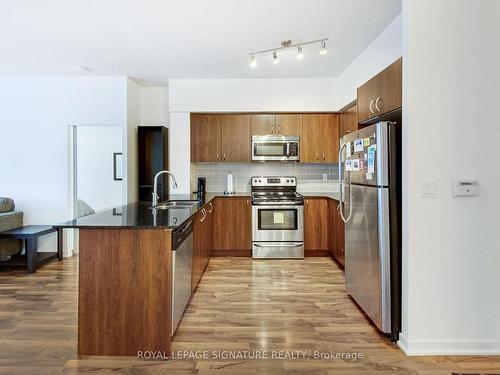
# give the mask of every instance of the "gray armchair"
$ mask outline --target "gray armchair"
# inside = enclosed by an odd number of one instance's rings
[[[9,198],[0,198],[0,232],[17,228],[23,226],[23,213],[18,211],[14,211],[15,207],[14,201]],[[0,260],[4,260],[15,254],[20,252],[22,249],[22,240],[12,239],[0,239]]]

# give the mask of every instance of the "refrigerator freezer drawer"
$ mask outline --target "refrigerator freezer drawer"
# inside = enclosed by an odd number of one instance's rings
[[[346,288],[348,292],[382,332],[391,333],[390,265],[390,239],[389,216],[389,189],[357,185],[351,185],[350,189],[346,188],[345,202],[350,202],[349,194],[352,194],[352,215],[345,227],[345,268]]]

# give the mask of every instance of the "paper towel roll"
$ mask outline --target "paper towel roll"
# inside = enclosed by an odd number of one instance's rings
[[[230,194],[231,193],[233,193],[233,176],[231,172],[230,171],[227,175],[227,183],[226,192]]]

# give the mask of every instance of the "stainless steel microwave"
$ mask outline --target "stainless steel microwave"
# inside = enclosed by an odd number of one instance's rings
[[[254,135],[252,138],[252,161],[299,161],[300,147],[299,136],[260,135]]]

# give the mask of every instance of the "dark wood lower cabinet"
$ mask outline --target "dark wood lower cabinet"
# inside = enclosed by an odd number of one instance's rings
[[[212,256],[251,256],[251,230],[252,224],[250,197],[224,197],[215,199],[214,207],[215,213],[213,221],[213,245]]]
[[[333,257],[344,267],[345,253],[345,228],[344,223],[341,218],[337,207],[339,202],[336,200],[329,200],[329,215],[330,221],[329,225],[330,231],[330,252]]]
[[[192,277],[192,291],[194,292],[207,266],[212,248],[213,228],[214,206],[213,202],[208,202],[203,208],[203,209],[197,212],[194,218],[193,241]]]
[[[328,254],[329,246],[329,229],[328,225],[329,221],[328,202],[328,198],[306,198],[304,204],[304,243],[305,255],[323,255]]]
[[[171,344],[171,303],[172,273],[171,231],[166,229],[82,229],[78,230],[80,238],[79,257],[78,333],[78,355],[114,356],[137,356],[138,351],[151,351],[170,352]]]

